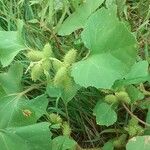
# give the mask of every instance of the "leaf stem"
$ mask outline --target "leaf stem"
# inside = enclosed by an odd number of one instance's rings
[[[150,127],[150,124],[147,123],[140,119],[130,111],[128,107],[123,103],[122,104],[123,106],[128,113],[133,117],[139,121],[139,122],[148,127]]]

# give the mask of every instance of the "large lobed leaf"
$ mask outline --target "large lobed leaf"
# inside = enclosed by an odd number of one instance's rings
[[[9,65],[13,60],[16,55],[22,50],[26,49],[27,47],[23,44],[22,39],[23,38],[19,35],[18,31],[0,31],[0,62],[2,63],[3,67],[5,67]]]
[[[51,145],[51,134],[49,130],[49,124],[47,123],[37,123],[39,124],[29,125],[31,126],[20,127],[14,128],[0,129],[0,142],[1,150],[20,150],[18,149],[25,150],[49,150]]]
[[[19,126],[27,125],[31,124],[36,123],[39,118],[44,114],[45,114],[48,103],[48,101],[45,95],[42,95],[32,100],[29,100],[23,97],[18,97],[20,98],[13,96],[7,96],[0,98],[0,128],[12,127]]]
[[[137,43],[135,38],[129,30],[128,32],[128,30],[123,22],[120,22],[116,16],[116,8],[111,8],[107,9],[103,8],[94,13],[88,20],[86,26],[85,24],[84,30],[82,34],[82,39],[86,47],[90,49],[91,52],[88,58],[77,63],[73,65],[72,74],[76,83],[84,87],[93,86],[97,88],[104,88],[109,89],[113,86],[114,81],[122,78],[127,74],[132,66],[135,62],[136,55]]]
[[[120,87],[127,85],[135,84],[139,84],[144,82],[146,81],[150,81],[150,77],[148,69],[149,65],[147,61],[141,61],[137,62],[132,66],[130,71],[124,76],[124,79],[116,81],[114,85],[114,89],[116,86],[117,88]]]
[[[76,145],[77,143],[72,139],[66,136],[59,136],[55,138],[52,140],[52,150],[75,150]]]
[[[71,34],[72,32],[78,29],[83,28],[87,20],[87,19],[91,14],[92,13],[102,4],[104,0],[94,0],[94,2],[90,0],[87,0],[77,8],[77,10],[66,19],[61,26],[58,32],[59,35],[63,35],[62,36]]]
[[[132,149],[139,150],[149,150],[150,148],[150,136],[138,136],[136,137],[132,137],[134,138],[130,139],[126,146],[126,149],[129,150],[134,150]]]
[[[1,73],[0,76],[0,84],[2,88],[0,89],[2,94],[1,93],[0,102],[0,128],[12,127],[17,126],[27,125],[31,124],[36,123],[37,119],[38,119],[44,114],[45,114],[48,103],[48,100],[46,96],[44,95],[39,96],[34,99],[30,100],[21,95],[22,87],[20,82],[21,82],[23,71],[22,65],[18,63],[16,63],[10,67],[8,72],[6,73]]]
[[[8,71],[8,72],[1,73],[0,76],[0,84],[3,88],[6,94],[18,93],[22,91],[22,87],[21,83],[23,72],[23,67],[20,63],[16,63],[13,65],[11,65]]]

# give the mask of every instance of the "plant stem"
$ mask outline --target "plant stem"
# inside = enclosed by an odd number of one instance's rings
[[[150,127],[150,124],[147,123],[140,119],[130,111],[128,107],[123,103],[122,104],[123,106],[128,113],[133,117],[139,121],[139,122],[148,127]]]

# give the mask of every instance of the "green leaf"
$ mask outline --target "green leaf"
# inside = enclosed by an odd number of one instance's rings
[[[146,81],[150,81],[149,73],[148,68],[149,65],[147,61],[140,61],[136,63],[132,66],[131,70],[125,77],[126,81],[125,79],[124,84],[128,85],[131,84],[137,84],[142,83]]]
[[[127,79],[131,79],[129,80],[133,79],[136,79],[144,77],[147,77],[148,75],[148,67],[149,65],[147,61],[140,61],[136,63],[132,66],[132,67],[130,71],[125,77]]]
[[[138,100],[141,100],[145,97],[143,93],[138,89],[134,86],[133,85],[129,85],[126,89],[127,92],[130,98],[132,103]]]
[[[61,97],[65,103],[67,103],[73,99],[73,98],[76,94],[80,87],[80,86],[74,83],[73,83],[71,87],[68,89],[61,90],[63,91]]]
[[[76,11],[67,18],[61,26],[58,32],[59,35],[63,35],[62,36],[71,34],[72,32],[78,29],[83,28],[86,22],[88,17],[102,4],[104,0],[95,0],[94,2],[90,0],[86,0],[85,2],[78,7]]]
[[[99,10],[90,17],[88,21],[82,34],[82,39],[87,48],[91,50],[90,56],[86,59],[81,61],[74,64],[72,70],[72,76],[73,76],[76,83],[84,87],[93,86],[97,88],[104,88],[109,89],[113,86],[114,81],[122,78],[128,73],[132,65],[134,64],[136,56],[136,43],[137,45],[135,38],[128,30],[124,24],[117,19],[116,14],[116,10],[115,8],[111,9],[106,9],[104,8]]]
[[[0,84],[0,97],[2,97],[6,95],[6,94],[2,86]]]
[[[1,150],[17,150],[21,148],[21,150],[49,150],[50,146],[51,138],[51,134],[49,130],[49,124],[47,123],[39,123],[37,124],[32,125],[28,126],[15,128],[9,128],[4,130],[0,129],[0,140]]]
[[[22,50],[26,49],[27,47],[23,44],[22,39],[17,31],[0,31],[0,60],[3,66],[4,67],[8,66],[13,60],[16,55]]]
[[[116,0],[106,0],[106,2],[105,3],[107,8],[111,7],[113,7],[111,6],[116,4]]]
[[[80,87],[80,86],[74,83],[73,83],[71,87],[68,89],[64,89],[57,87],[51,86],[53,85],[48,85],[46,89],[46,93],[51,97],[61,97],[65,103],[68,103],[71,99],[72,101],[72,99],[75,95],[79,89]]]
[[[8,94],[17,93],[21,91],[22,91],[21,81],[23,73],[23,67],[21,63],[15,63],[14,65],[10,66],[9,70],[7,70],[9,71],[5,73],[1,73],[0,76],[0,84],[3,88],[6,93]]]
[[[52,142],[52,150],[75,150],[76,144],[76,142],[72,139],[68,138],[70,137],[64,136],[59,136],[55,138],[54,138]]]
[[[148,71],[148,67],[149,65],[147,61],[140,61],[136,63],[132,66],[132,67],[128,74],[126,75],[125,76],[123,80],[119,80],[115,82],[114,87],[115,89],[115,87],[119,87],[119,86],[121,87],[126,85],[137,84],[142,83],[146,81],[150,81],[150,77]]]
[[[107,142],[106,142],[102,148],[102,150],[114,150],[114,148],[113,141],[109,141]]]
[[[132,149],[139,150],[149,150],[150,148],[150,136],[138,136],[136,137],[132,137],[134,138],[130,139],[126,146],[126,149],[129,150],[134,150]]]
[[[31,109],[32,109],[35,114],[35,115],[34,119],[36,123],[37,119],[39,119],[42,115],[46,114],[46,110],[48,105],[48,100],[46,95],[44,94],[39,96],[38,96],[35,98],[31,100],[28,100],[28,104]]]
[[[16,96],[12,95],[14,96],[7,96],[0,98],[0,128],[12,127],[19,126],[27,125],[31,124],[36,123],[37,120],[44,114],[45,114],[48,103],[48,100],[45,95],[42,95],[32,100],[29,100],[23,97]]]
[[[0,128],[12,127],[17,126],[27,125],[35,123],[43,114],[45,114],[48,103],[48,100],[45,95],[42,95],[35,98],[36,99],[29,100],[22,95],[23,92],[22,91],[21,81],[23,72],[23,68],[21,64],[20,63],[16,63],[10,67],[8,72],[6,73],[1,73],[0,76],[1,94],[2,92],[0,99]]]
[[[62,92],[60,88],[56,87],[53,86],[49,84],[50,85],[47,85],[46,89],[46,93],[51,97],[61,97]]]
[[[97,124],[102,125],[109,126],[113,124],[117,121],[117,115],[115,111],[113,110],[111,106],[106,103],[100,103],[98,102],[94,109],[94,115],[96,116],[96,120]]]

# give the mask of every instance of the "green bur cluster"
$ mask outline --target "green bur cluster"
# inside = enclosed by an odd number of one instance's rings
[[[69,89],[72,85],[72,81],[73,82],[71,77],[70,76],[70,69],[72,68],[70,68],[72,64],[76,61],[77,53],[77,51],[73,49],[69,50],[71,51],[68,51],[64,57],[62,64],[63,65],[57,66],[60,64],[55,64],[57,67],[58,68],[53,81],[54,85],[54,86],[59,87],[61,87],[65,89]]]
[[[64,136],[68,136],[69,137],[71,133],[71,129],[69,125],[66,121],[63,121],[63,120],[58,114],[52,113],[49,115],[49,119],[53,126],[54,125],[60,125],[61,129],[62,129],[62,133]]]
[[[142,135],[144,133],[144,129],[138,124],[138,120],[136,118],[132,118],[129,122],[127,126],[126,128],[125,126],[125,129],[128,133],[130,137],[133,137],[137,135]]]
[[[110,104],[120,103],[124,103],[129,104],[131,101],[129,96],[127,92],[123,91],[119,91],[121,92],[116,92],[114,96],[114,94],[110,94],[105,96],[105,101]]]
[[[43,49],[42,51],[37,51],[33,50],[28,52],[27,55],[28,58],[31,62],[31,78],[33,81],[37,81],[38,80],[44,75],[46,76],[47,80],[50,80],[47,82],[52,82],[55,87],[68,88],[66,89],[70,88],[71,85],[72,87],[72,79],[70,76],[70,68],[72,64],[76,61],[77,53],[77,51],[73,49],[69,50],[64,57],[62,62],[54,57],[52,49],[50,45],[51,44],[46,44]],[[49,70],[52,69],[55,73],[55,74],[52,78]]]
[[[33,81],[37,81],[43,74],[48,75],[45,73],[49,71],[48,70],[52,67],[51,64],[50,59],[48,58],[52,57],[53,54],[50,44],[46,44],[43,49],[42,51],[38,51],[32,50],[27,53],[27,56],[29,60],[30,60],[32,65],[31,66],[31,78]]]

